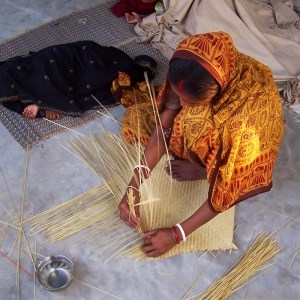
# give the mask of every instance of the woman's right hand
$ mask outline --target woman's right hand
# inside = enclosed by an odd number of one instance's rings
[[[140,225],[140,220],[139,209],[139,205],[135,206],[135,216],[131,213],[129,208],[128,201],[128,197],[127,192],[126,192],[118,206],[118,208],[120,212],[120,218],[129,226],[134,229],[137,229]],[[140,199],[139,193],[137,191],[133,191],[133,195],[135,196],[135,203],[139,203]]]
[[[130,13],[132,14],[128,13],[125,13],[125,16],[127,23],[131,24],[135,24],[143,22],[142,21],[142,19],[140,15],[134,12]]]

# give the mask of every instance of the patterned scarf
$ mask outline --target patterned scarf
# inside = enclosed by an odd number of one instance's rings
[[[243,200],[271,189],[272,185],[272,174],[279,147],[283,136],[283,129],[282,106],[278,91],[269,68],[250,57],[241,53],[234,47],[231,37],[223,32],[218,32],[192,36],[180,43],[172,58],[180,58],[193,59],[203,66],[217,81],[221,86],[221,94],[209,104],[183,107],[176,117],[169,146],[172,152],[177,156],[193,162],[197,161],[206,167],[207,176],[210,186],[208,200],[213,210],[222,211]],[[167,80],[157,100],[161,108],[170,88]]]

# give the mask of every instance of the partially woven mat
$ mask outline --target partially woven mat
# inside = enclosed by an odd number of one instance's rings
[[[51,45],[73,42],[81,40],[92,40],[104,46],[113,46],[122,50],[132,57],[143,54],[153,57],[158,63],[156,78],[152,81],[159,84],[164,80],[167,69],[167,59],[149,44],[141,43],[137,43],[135,34],[132,25],[127,24],[124,18],[117,18],[111,13],[110,8],[116,1],[107,1],[96,6],[58,18],[52,21],[30,30],[1,44],[0,45],[0,60],[2,61],[15,56],[27,54],[30,51],[36,51]],[[102,115],[97,111],[87,111],[81,118],[63,117],[60,121],[50,122],[43,119],[29,120],[24,118],[20,115],[11,111],[0,105],[0,120],[16,140],[23,148],[28,149],[41,140],[48,138],[58,133],[65,131],[69,128],[74,128],[85,124]]]
[[[160,161],[160,162],[152,172],[150,177],[147,181],[147,185],[142,185],[141,190],[141,201],[147,203],[141,206],[141,218],[143,231],[147,231],[156,228],[170,227],[185,220],[191,216],[203,203],[207,199],[209,186],[207,180],[189,181],[179,182],[170,178],[165,171],[165,166],[167,162],[166,157]],[[220,214],[188,236],[187,240],[177,245],[160,258],[165,258],[179,254],[197,251],[227,250],[236,248],[233,242],[234,216],[235,209],[233,207],[228,210]],[[143,257],[141,250],[135,254],[138,257]],[[152,199],[157,201],[148,201]]]
[[[127,185],[132,176],[132,170],[138,159],[141,150],[138,145],[129,145],[119,136],[109,133],[104,133],[69,141],[70,151],[85,162],[99,177],[103,183],[73,199],[51,208],[32,217],[27,222],[33,232],[45,235],[47,241],[52,242],[66,240],[67,247],[72,247],[90,239],[96,249],[104,255],[112,257],[123,256],[136,260],[142,260],[147,258],[140,248],[142,240],[138,231],[134,231],[120,221],[118,205],[128,187]],[[145,231],[157,228],[168,227],[182,222],[192,215],[208,197],[208,184],[206,180],[178,182],[166,174],[164,167],[169,158],[165,155],[151,172],[151,176],[143,182],[140,188],[141,196],[140,208],[141,220],[141,230]],[[233,207],[218,215],[213,219],[190,234],[185,242],[180,243],[160,258],[165,258],[184,253],[200,251],[225,250],[237,249],[233,242],[234,216],[235,208]]]

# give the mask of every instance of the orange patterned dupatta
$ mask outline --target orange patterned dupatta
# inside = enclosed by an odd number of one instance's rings
[[[273,169],[283,135],[282,103],[270,69],[261,63],[248,56],[241,53],[234,47],[231,37],[223,32],[217,32],[191,36],[179,44],[172,58],[185,58],[195,60],[210,72],[221,86],[221,94],[208,105],[184,106],[176,117],[169,146],[171,151],[177,156],[194,162],[197,161],[206,167],[207,174],[210,185],[208,200],[213,210],[220,212],[243,200],[271,189]],[[162,107],[168,93],[169,85],[167,80],[158,98],[158,106]]]

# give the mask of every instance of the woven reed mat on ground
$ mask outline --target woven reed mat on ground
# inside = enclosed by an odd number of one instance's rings
[[[165,171],[165,167],[167,159],[161,161],[157,167],[152,172],[150,177],[147,181],[147,185],[142,185],[141,192],[142,197],[141,202],[145,201],[146,204],[141,205],[141,213],[142,227],[144,231],[150,230],[154,228],[169,227],[182,222],[193,214],[202,204],[207,198],[209,186],[207,180],[179,182],[175,180],[171,180]],[[187,237],[186,242],[181,242],[164,255],[163,258],[183,253],[198,251],[215,250],[226,250],[235,248],[233,241],[234,217],[234,207],[220,214],[209,222],[202,226]],[[151,199],[158,201],[147,202]]]
[[[137,43],[135,34],[133,30],[133,25],[127,24],[124,18],[117,18],[111,13],[110,8],[115,1],[106,1],[105,3],[65,16],[56,19],[52,21],[30,30],[1,44],[0,45],[0,60],[2,61],[15,56],[27,54],[30,50],[36,51],[51,45],[73,42],[81,40],[92,40],[104,46],[113,46],[119,48],[132,57],[143,54],[153,57],[158,63],[156,79],[152,82],[161,83],[165,76],[167,68],[167,62],[166,58],[162,56],[158,50],[154,49],[151,45],[143,43]],[[24,118],[20,115],[9,110],[0,105],[0,120],[20,145],[24,148],[29,148],[41,140],[67,130],[66,128],[74,128],[85,124],[100,116],[99,112],[93,110],[86,112],[81,118],[64,117],[60,120],[53,123],[43,119],[29,120]]]

